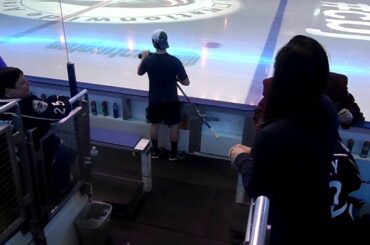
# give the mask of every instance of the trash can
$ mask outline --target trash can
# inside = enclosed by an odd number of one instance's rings
[[[106,244],[109,236],[109,223],[112,210],[112,205],[108,203],[95,201],[89,203],[81,212],[77,217],[75,221],[75,224],[77,228],[80,242],[83,245],[101,245]]]

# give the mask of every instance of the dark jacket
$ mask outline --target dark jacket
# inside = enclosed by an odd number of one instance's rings
[[[326,91],[326,95],[330,98],[336,107],[337,111],[338,112],[344,108],[348,109],[351,113],[353,117],[352,123],[348,124],[341,123],[342,128],[347,129],[354,125],[362,124],[364,122],[364,118],[362,113],[352,94],[348,92],[348,80],[347,76],[340,74],[331,72],[329,75],[329,79],[328,86]],[[267,101],[266,101],[273,79],[271,76],[270,78],[263,80],[263,97],[256,108],[254,116],[254,120],[258,127],[263,121],[264,110],[266,106]]]
[[[269,122],[257,132],[251,153],[252,162],[248,161],[245,154],[241,154],[235,159],[235,163],[239,168],[244,176],[250,178],[243,181],[250,197],[255,198],[261,195],[267,196],[270,200],[269,221],[271,225],[270,244],[301,244],[305,241],[312,242],[306,244],[315,244],[317,239],[327,235],[330,221],[329,169],[337,141],[337,118],[335,108],[327,97],[326,100],[330,107],[323,104],[310,110],[307,114],[303,112],[297,115]],[[245,170],[252,167],[253,171],[246,174]]]

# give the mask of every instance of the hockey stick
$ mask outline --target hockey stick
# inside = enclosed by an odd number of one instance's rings
[[[177,86],[188,102],[193,106],[195,110],[197,115],[201,118],[203,122],[210,130],[215,138],[216,139],[218,140],[220,137],[213,129],[207,120],[205,116],[201,114],[198,108],[190,99],[186,94],[178,83],[177,82]]]

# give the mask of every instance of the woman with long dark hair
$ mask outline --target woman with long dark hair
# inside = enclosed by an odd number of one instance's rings
[[[315,244],[329,234],[330,212],[329,177],[329,168],[337,141],[337,130],[338,126],[336,110],[331,101],[324,94],[328,82],[329,64],[327,55],[321,44],[310,37],[300,35],[293,37],[278,53],[275,60],[273,80],[266,107],[264,122],[257,134],[251,152],[253,170],[248,175],[245,170],[248,163],[248,152],[244,146],[238,145],[230,150],[230,154],[240,171],[251,178],[244,179],[244,184],[250,197],[255,198],[261,195],[267,196],[270,200],[269,221],[271,225],[270,244]]]

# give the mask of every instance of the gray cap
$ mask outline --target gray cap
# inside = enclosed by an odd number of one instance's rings
[[[158,29],[154,31],[152,37],[153,45],[157,48],[159,48],[163,50],[167,49],[169,46],[167,39],[167,35],[165,31],[160,29]]]

